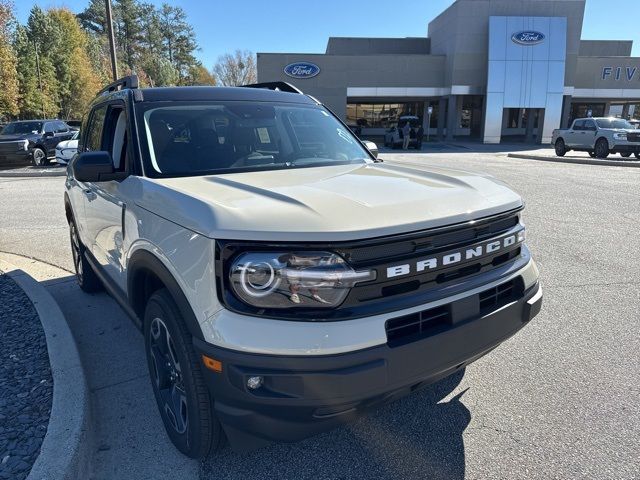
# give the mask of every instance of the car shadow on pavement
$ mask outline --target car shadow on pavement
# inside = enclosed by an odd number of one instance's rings
[[[465,465],[463,434],[471,419],[471,413],[461,400],[466,389],[446,401],[440,401],[456,389],[465,374],[462,370],[405,398],[368,413],[356,422],[296,444],[274,444],[254,452],[242,454],[235,453],[227,446],[221,452],[215,453],[201,464],[200,479],[262,479],[266,478],[289,479],[445,479],[464,479]]]

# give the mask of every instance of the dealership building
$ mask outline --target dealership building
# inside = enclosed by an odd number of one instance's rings
[[[257,53],[258,78],[259,82],[286,81],[320,100],[350,125],[361,127],[363,135],[381,135],[403,115],[415,115],[421,118],[426,132],[450,140],[454,138],[473,138],[487,143],[514,140],[549,143],[553,129],[566,126],[575,117],[608,115],[640,118],[640,57],[631,57],[632,41],[580,39],[586,0],[456,0],[452,5],[429,23],[427,36],[416,38],[329,38],[326,53]]]

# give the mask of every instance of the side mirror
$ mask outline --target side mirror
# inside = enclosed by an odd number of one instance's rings
[[[81,153],[72,164],[72,170],[74,178],[81,182],[96,182],[112,180],[115,173],[111,156],[109,152],[103,151],[91,151]]]
[[[363,143],[365,146],[373,156],[377,159],[378,157],[379,151],[377,146],[374,142],[365,140]]]
[[[54,136],[54,132],[44,132],[44,138],[49,138]]]

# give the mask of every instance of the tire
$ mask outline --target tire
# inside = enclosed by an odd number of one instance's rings
[[[590,150],[589,152],[588,150],[588,153],[591,158],[595,158],[596,157],[595,152]]]
[[[42,148],[38,147],[35,147],[37,148],[34,148],[32,153],[34,165],[41,167],[41,166],[45,166],[49,164],[49,159],[48,161],[46,153]]]
[[[145,348],[152,386],[160,414],[169,438],[178,450],[188,457],[203,459],[211,452],[219,449],[224,444],[224,432],[213,411],[213,403],[204,381],[201,362],[193,347],[192,338],[173,299],[167,290],[163,288],[152,294],[147,304],[144,317],[144,326]]]
[[[555,145],[555,152],[557,156],[561,157],[565,156],[565,155],[567,151],[566,146],[564,140],[561,138],[556,140]]]
[[[631,152],[620,152],[620,156],[624,158],[629,158],[631,156]]]
[[[75,223],[73,219],[69,224],[72,255],[74,265],[76,280],[80,288],[87,293],[94,293],[102,290],[103,286],[100,280],[87,260],[85,256],[85,248],[80,240]]]
[[[597,158],[599,158],[604,159],[608,157],[609,153],[609,148],[608,141],[604,138],[599,138],[595,145],[595,154]]]
[[[636,159],[640,160],[640,152],[635,152],[634,154]]]

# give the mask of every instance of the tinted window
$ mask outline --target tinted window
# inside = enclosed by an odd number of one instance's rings
[[[7,124],[2,131],[2,135],[6,135],[13,134],[11,135],[19,134],[40,133],[42,126],[42,122],[15,122]]]
[[[595,131],[596,130],[596,126],[594,121],[592,120],[589,120],[585,121],[585,130]]]
[[[574,124],[573,130],[579,131],[584,129],[585,121],[583,120],[577,120]]]
[[[627,121],[622,119],[608,118],[603,119],[597,119],[596,122],[600,128],[615,129],[631,129],[635,128]]]
[[[351,132],[322,107],[286,104],[233,102],[221,103],[181,104],[175,101],[171,106],[147,105],[141,122],[145,126],[149,160],[151,164],[151,170],[162,175],[189,175],[272,169],[279,169],[351,163],[364,163],[372,160]]]
[[[43,128],[44,133],[52,133],[55,131],[54,124],[53,122],[48,122],[44,124],[44,130]]]
[[[55,133],[64,133],[68,132],[68,128],[66,124],[64,122],[60,121],[56,122],[54,122]]]
[[[89,123],[88,127],[86,140],[83,151],[100,151],[102,147],[102,134],[106,111],[106,106],[102,106],[95,109]]]

